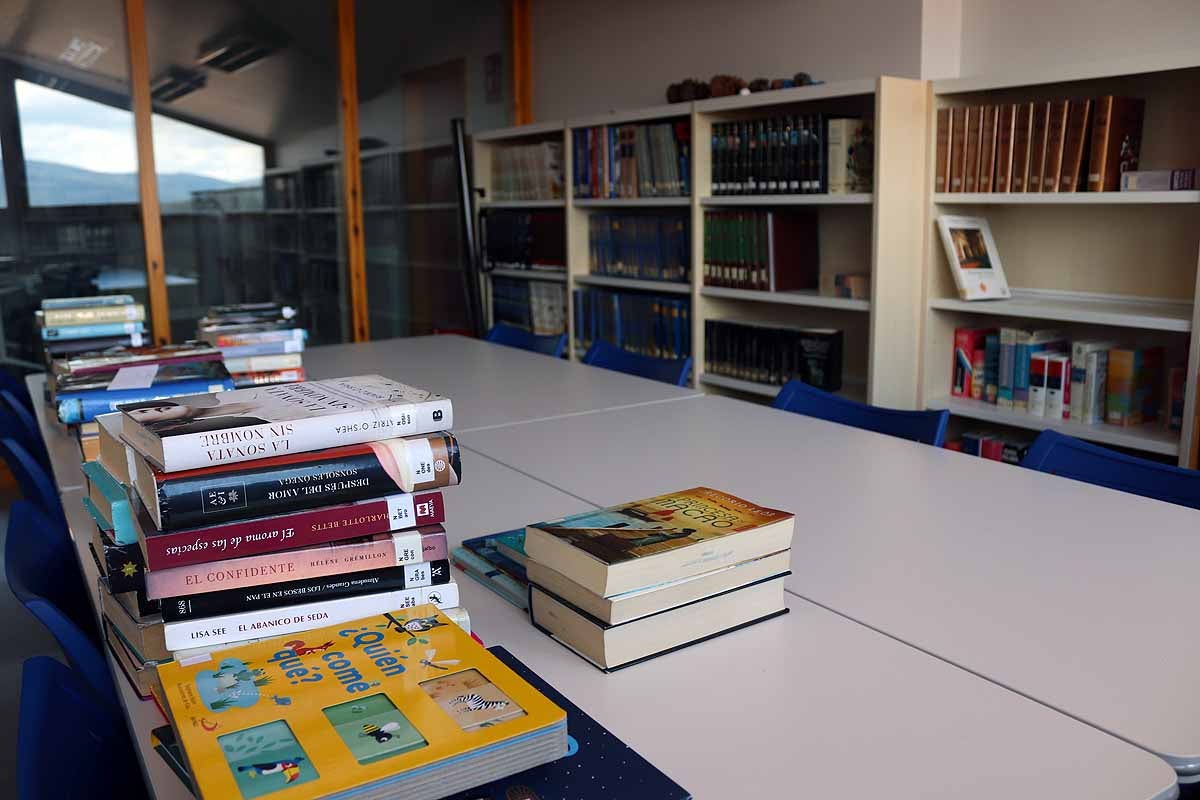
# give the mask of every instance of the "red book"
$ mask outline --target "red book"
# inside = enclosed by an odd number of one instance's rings
[[[441,523],[445,517],[443,500],[440,491],[416,495],[404,494],[292,513],[169,532],[157,532],[144,506],[139,503],[135,521],[148,570],[154,570],[198,564],[231,558],[281,551]]]
[[[981,440],[980,447],[980,456],[987,459],[1001,461],[1004,448],[1004,443],[1002,439],[988,437]]]
[[[976,329],[960,328],[955,330],[952,371],[952,387],[951,394],[956,397],[971,398],[974,379],[975,365],[975,352],[985,350],[987,334],[995,330],[990,328],[980,328]],[[983,379],[980,374],[981,389]]]

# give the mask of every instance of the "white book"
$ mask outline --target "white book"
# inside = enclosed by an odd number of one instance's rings
[[[1030,357],[1029,379],[1027,412],[1031,415],[1041,417],[1046,416],[1046,396],[1048,369],[1048,361],[1051,356],[1046,353],[1038,353]]]
[[[1046,382],[1044,416],[1048,419],[1059,420],[1070,417],[1070,405],[1066,398],[1070,390],[1071,358],[1066,355],[1049,355],[1047,360],[1045,380]]]
[[[165,647],[171,651],[208,647],[262,637],[287,635],[429,603],[445,609],[459,605],[458,585],[452,581],[443,585],[383,592],[374,594],[182,621],[164,624]]]

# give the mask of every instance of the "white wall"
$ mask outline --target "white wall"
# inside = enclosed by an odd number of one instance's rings
[[[739,75],[747,79],[789,77],[800,70],[829,81],[886,74],[917,78],[921,69],[921,0],[752,0],[740,3],[693,0],[534,0],[532,4],[533,97],[535,121],[555,120],[608,110],[665,103],[666,86],[688,77],[704,81],[719,73]]]
[[[1057,65],[1093,62],[1145,53],[1194,50],[1200,46],[1200,0],[1003,0],[962,0],[961,70],[963,76],[1010,73],[1014,68],[1052,68]]]

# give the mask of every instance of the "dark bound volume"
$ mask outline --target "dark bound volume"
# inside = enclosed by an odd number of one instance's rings
[[[1145,101],[1139,98],[1119,97],[1109,95],[1098,98],[1095,103],[1090,157],[1087,185],[1088,191],[1117,191],[1120,187],[1120,177],[1123,172],[1137,170],[1138,166],[1145,106]]]
[[[949,175],[950,179],[949,192],[962,192],[966,161],[966,135],[967,109],[963,107],[952,108],[951,127],[951,163]]]
[[[934,192],[949,192],[950,180],[952,127],[953,112],[951,108],[942,108],[937,110],[936,123],[936,158]]]
[[[371,570],[340,576],[324,576],[255,587],[213,592],[161,600],[161,611],[164,623],[287,606],[292,604],[324,601],[374,593],[444,584],[450,581],[449,560],[439,560]]]
[[[1041,192],[1058,192],[1062,169],[1070,100],[1058,100],[1050,103],[1046,135],[1046,148],[1041,187]]]
[[[982,107],[968,107],[965,112],[965,151],[963,185],[963,192],[970,193],[979,191],[978,184],[979,167],[982,138]]]
[[[1033,109],[1030,142],[1030,160],[1026,186],[1026,192],[1040,192],[1047,151],[1047,136],[1049,128],[1050,101],[1034,103]]]
[[[1023,103],[1016,106],[1013,139],[1013,160],[1010,186],[1011,192],[1025,192],[1029,191],[1028,179],[1029,175],[1032,134],[1032,120],[1034,103]]]
[[[1060,183],[1060,192],[1079,192],[1086,184],[1085,179],[1086,159],[1088,152],[1092,105],[1092,99],[1071,100],[1067,120]]]
[[[291,512],[378,497],[457,485],[461,477],[460,449],[454,435],[444,432],[427,436],[385,440],[171,473],[160,471],[144,459],[135,456],[137,489],[157,529],[167,531]]]
[[[997,136],[995,173],[992,186],[994,192],[1005,193],[1012,191],[1014,134],[1017,111],[1017,106],[1010,104],[1000,105],[997,117]]]
[[[979,173],[977,183],[978,192],[990,192],[994,191],[993,179],[995,174],[999,106],[985,106],[982,111],[980,159]]]

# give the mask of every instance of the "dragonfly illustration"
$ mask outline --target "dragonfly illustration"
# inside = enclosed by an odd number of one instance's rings
[[[454,666],[460,663],[460,659],[434,660],[436,653],[436,649],[429,649],[425,651],[425,656],[420,662],[421,665],[431,668],[447,671],[449,667],[444,665]]]

